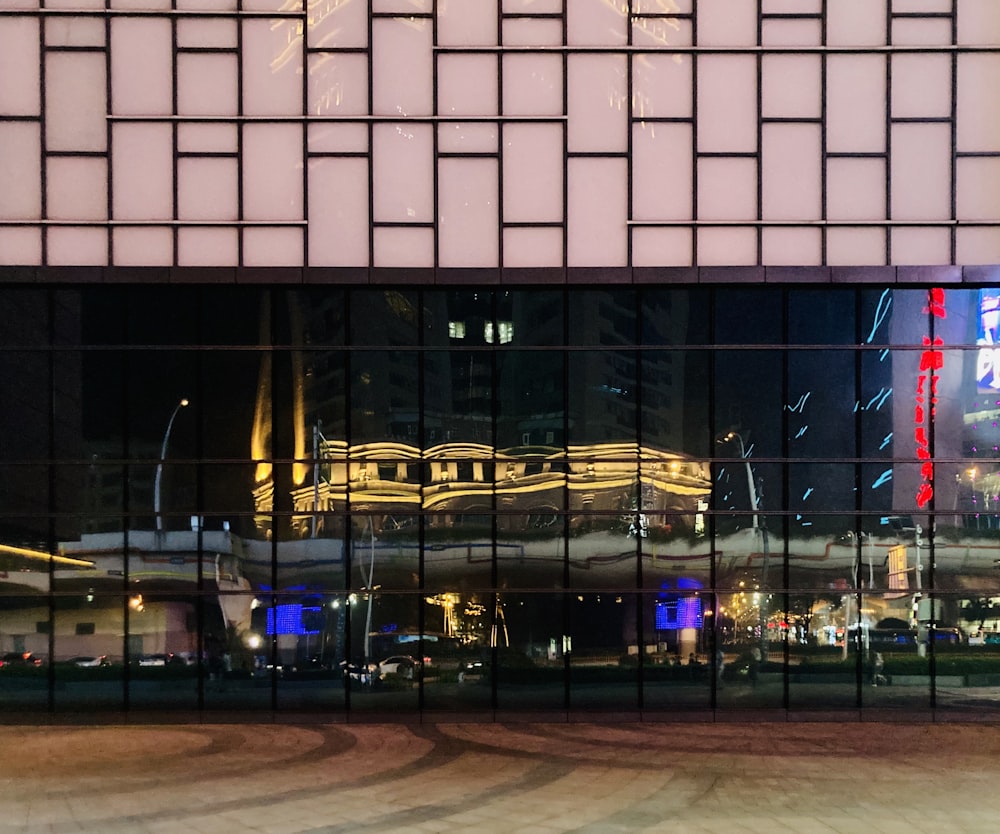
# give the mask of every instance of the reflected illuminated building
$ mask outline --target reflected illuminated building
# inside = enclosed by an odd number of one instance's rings
[[[0,9],[0,116],[0,693],[4,715],[189,712],[246,716],[544,718],[605,713],[644,719],[901,714],[949,718],[995,712],[1000,631],[1000,129],[1000,14],[996,0],[745,0],[496,0],[267,0],[170,4],[18,1]],[[868,686],[876,652],[891,686]]]

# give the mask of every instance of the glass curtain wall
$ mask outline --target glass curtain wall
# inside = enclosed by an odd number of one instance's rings
[[[965,713],[990,710],[1000,692],[1000,332],[1000,290],[980,288],[604,286],[416,288],[124,286],[71,289],[10,286],[0,290],[0,373],[6,406],[0,419],[0,701],[9,713],[143,710],[544,716],[569,711],[668,716],[783,710],[841,715],[862,709]]]

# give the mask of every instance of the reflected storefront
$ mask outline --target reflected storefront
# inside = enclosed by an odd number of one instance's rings
[[[1000,379],[995,372],[999,291],[983,288],[810,287],[791,284],[767,287],[339,288],[121,286],[67,289],[9,285],[0,290],[0,369],[6,392],[0,460],[0,702],[8,713],[102,711],[503,716],[601,712],[662,717],[783,711],[835,715],[888,709],[947,716],[992,711],[1000,700]]]

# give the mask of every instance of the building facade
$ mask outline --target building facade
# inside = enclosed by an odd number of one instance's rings
[[[992,0],[738,0],[0,0],[0,391],[0,700],[10,715],[154,710],[365,716],[549,717],[591,711],[665,720],[682,716],[873,715],[889,709],[941,719],[991,713],[1000,690],[1000,555],[1000,333],[1000,7]]]

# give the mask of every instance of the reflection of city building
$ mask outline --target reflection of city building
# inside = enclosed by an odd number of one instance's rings
[[[317,533],[316,518],[320,517],[319,530],[348,510],[378,517],[377,529],[414,522],[416,516],[427,513],[429,527],[475,525],[489,527],[491,513],[498,512],[498,526],[507,532],[526,531],[551,526],[561,529],[565,513],[573,530],[619,522],[621,514],[645,514],[656,529],[694,529],[699,503],[710,491],[705,464],[674,454],[623,443],[570,448],[565,452],[535,448],[495,451],[484,445],[454,443],[438,445],[421,453],[419,449],[396,443],[375,443],[349,448],[345,443],[323,439],[312,485],[304,486],[293,492],[294,524],[302,537]],[[261,526],[268,524],[266,492],[258,510]]]

